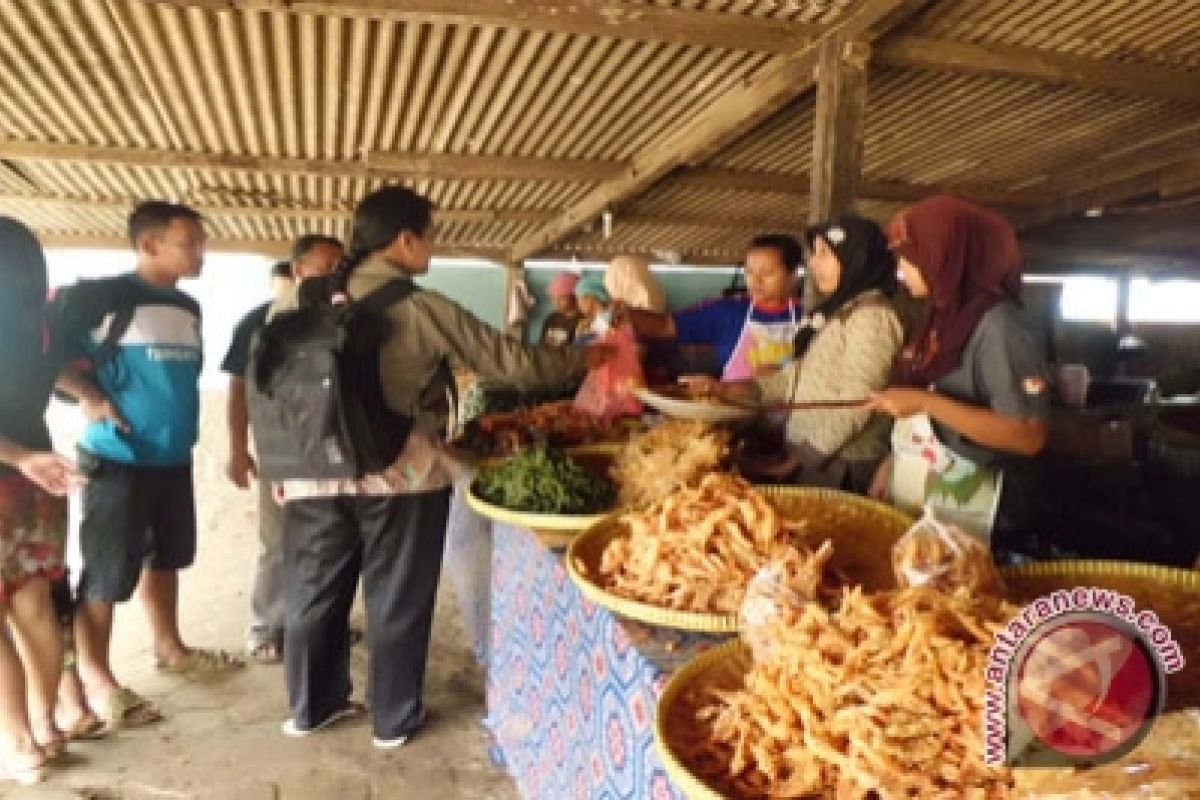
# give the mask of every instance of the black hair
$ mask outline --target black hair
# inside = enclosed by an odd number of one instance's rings
[[[420,236],[425,235],[432,223],[433,203],[427,198],[404,186],[386,186],[369,194],[360,201],[355,208],[349,245],[334,273],[334,284],[343,288],[353,270],[366,259],[369,254],[387,247],[404,231]]]
[[[0,318],[9,321],[23,320],[30,324],[37,319],[45,303],[48,284],[46,274],[46,254],[42,250],[42,246],[30,229],[11,217],[0,216],[0,276],[4,281],[4,291],[0,291]]]
[[[279,278],[293,278],[292,266],[291,261],[277,261],[271,266],[270,275],[272,279]]]
[[[774,249],[789,272],[795,273],[804,263],[805,257],[804,249],[796,238],[788,234],[771,233],[757,236],[753,238],[748,249]]]
[[[127,229],[130,244],[136,248],[138,239],[146,232],[158,233],[170,226],[171,222],[176,219],[191,220],[201,224],[203,217],[197,212],[186,205],[154,200],[140,203],[133,210],[128,218]]]
[[[308,234],[297,239],[293,246],[291,253],[291,261],[294,262],[306,255],[315,248],[321,245],[329,245],[342,250],[342,244],[340,240],[334,237],[320,234]]]

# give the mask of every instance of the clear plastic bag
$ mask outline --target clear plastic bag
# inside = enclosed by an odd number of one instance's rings
[[[623,415],[640,415],[643,410],[642,402],[633,394],[634,390],[644,384],[644,375],[633,330],[627,324],[610,329],[597,342],[616,348],[615,358],[588,374],[575,398],[574,405],[576,409],[600,418],[611,418]]]
[[[898,585],[902,588],[913,586],[930,586],[941,591],[951,592],[964,587],[973,593],[980,592],[1003,595],[1004,587],[987,544],[959,527],[939,520],[932,506],[926,506],[922,516],[894,545],[892,553],[893,568]]]
[[[798,550],[790,550],[775,557],[759,569],[747,587],[739,613],[742,639],[750,649],[755,662],[760,663],[772,660],[775,645],[784,638],[781,633],[799,624],[807,605],[818,600],[823,573],[832,555],[832,544],[828,540],[814,552],[805,553]]]

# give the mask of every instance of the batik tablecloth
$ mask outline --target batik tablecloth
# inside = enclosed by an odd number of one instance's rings
[[[465,497],[474,474],[466,474],[456,481],[448,519],[443,570],[449,579],[460,606],[463,623],[477,660],[482,664],[486,663],[488,645],[490,638],[490,600],[492,533],[492,523],[471,508]]]
[[[546,549],[530,531],[497,523],[493,527],[491,602],[491,644],[487,669],[488,724],[505,767],[516,777],[522,796],[534,800],[665,800],[684,797],[671,783],[653,747],[653,717],[657,699],[669,675],[698,652],[722,639],[630,623],[585,600],[566,574],[561,556]]]

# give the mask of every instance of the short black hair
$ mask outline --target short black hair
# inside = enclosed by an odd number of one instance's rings
[[[319,245],[329,245],[343,250],[342,242],[337,238],[330,236],[318,234],[310,234],[299,237],[294,244],[291,253],[291,260],[293,263],[306,255]]]
[[[772,233],[757,236],[752,240],[748,249],[774,249],[789,271],[795,272],[804,264],[805,256],[803,247],[795,237],[787,234]]]
[[[279,278],[293,278],[292,263],[285,260],[276,262],[271,266],[270,275],[272,279]]]
[[[180,219],[191,220],[201,224],[204,218],[195,210],[185,205],[164,201],[154,200],[140,203],[135,207],[128,218],[127,231],[130,244],[136,248],[138,239],[145,233],[150,232],[156,233],[168,228],[173,220]]]

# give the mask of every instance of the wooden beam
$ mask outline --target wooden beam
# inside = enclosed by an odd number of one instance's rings
[[[908,68],[1013,77],[1063,85],[1189,102],[1200,100],[1200,72],[1140,63],[1135,64],[1049,52],[1038,48],[991,44],[971,44],[917,36],[904,36],[882,41],[875,54],[880,63]]]
[[[457,24],[544,31],[552,33],[634,39],[713,48],[774,53],[789,53],[819,33],[818,26],[776,18],[757,17],[736,13],[698,10],[611,0],[571,0],[567,2],[520,0],[291,0],[147,0],[162,5],[218,11],[274,11],[417,23]]]
[[[788,55],[775,57],[754,75],[724,94],[691,120],[675,129],[640,153],[619,175],[601,185],[563,212],[560,217],[516,243],[513,248],[513,260],[523,261],[533,254],[553,246],[587,220],[641,192],[678,166],[706,161],[716,152],[756,126],[811,86],[819,48],[819,40]],[[865,0],[824,31],[824,38],[839,36],[851,39],[881,35],[875,28],[902,6],[911,5],[910,0]]]
[[[817,89],[812,147],[812,169],[810,175],[809,223],[815,224],[841,214],[849,210],[857,194],[861,167],[867,91],[867,64],[870,54],[870,45],[838,36],[824,41],[820,47],[817,70]]]
[[[327,220],[345,221],[351,218],[352,210],[348,208],[319,207],[258,206],[219,205],[199,203],[190,207],[206,217],[236,217],[256,219]],[[0,193],[0,206],[25,204],[54,207],[69,211],[111,210],[127,213],[140,201],[130,198],[98,198],[43,196],[9,193]],[[448,209],[435,211],[435,220],[442,223],[541,223],[553,217],[553,212],[532,210],[478,209]]]
[[[38,238],[44,248],[73,248],[129,250],[129,242],[125,237],[114,234],[39,232]],[[259,239],[246,239],[213,237],[206,240],[205,249],[207,253],[231,252],[236,253],[259,253],[272,258],[283,258],[289,256],[292,242],[285,240]],[[434,246],[434,256],[444,258],[474,258],[501,263],[507,252],[493,248],[451,244]]]
[[[370,153],[361,161],[272,157],[167,150],[21,141],[0,139],[0,159],[92,163],[134,167],[213,170],[300,175],[306,177],[404,179],[457,179],[542,180],[592,182],[617,174],[622,165],[616,162],[592,160],[438,154],[406,154]]]
[[[1017,207],[1042,205],[1046,200],[1046,191],[1004,190],[985,187],[920,184],[891,180],[875,180],[863,177],[859,180],[858,197],[862,199],[904,202],[912,202],[940,193],[953,193],[988,205]],[[789,195],[807,199],[811,191],[809,173],[783,173],[710,167],[698,167],[678,171],[671,179],[674,185],[699,189],[717,189]]]
[[[1038,241],[1022,240],[1021,249],[1031,273],[1053,273],[1057,270],[1072,272],[1126,272],[1135,270],[1141,272],[1167,272],[1200,270],[1200,258],[1190,258],[1140,250],[1114,249],[1043,243]]]

